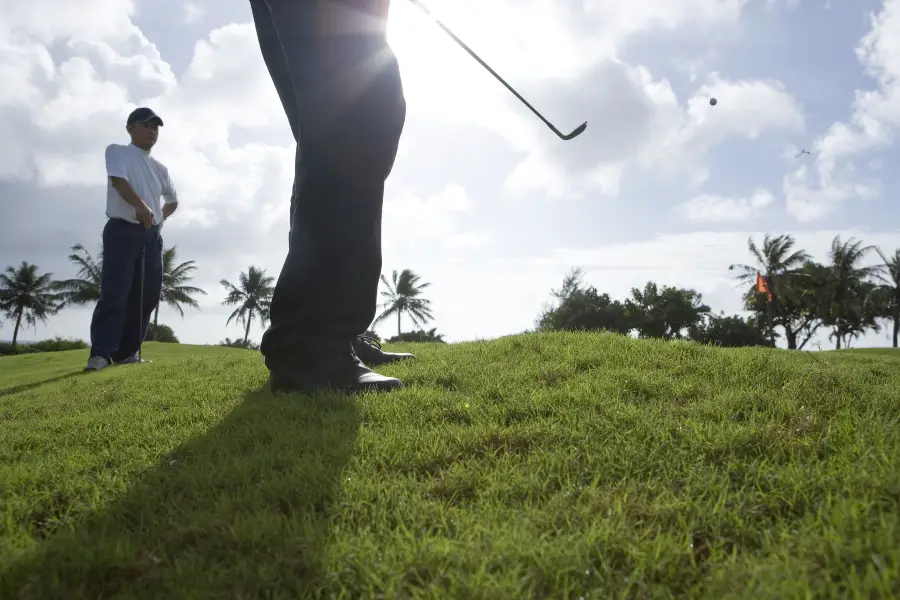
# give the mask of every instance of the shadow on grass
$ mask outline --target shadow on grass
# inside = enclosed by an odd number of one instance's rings
[[[87,375],[83,370],[79,370],[54,377],[34,382],[31,382],[7,388],[0,389],[0,397],[10,396],[15,394],[45,385],[78,376]]]
[[[330,395],[313,398],[274,396],[263,390],[251,393],[224,419],[201,436],[184,443],[120,497],[70,530],[52,532],[37,548],[0,578],[0,598],[205,598],[316,597],[324,583],[326,543],[332,504],[339,495],[341,476],[355,446],[358,429],[357,409],[352,397]]]

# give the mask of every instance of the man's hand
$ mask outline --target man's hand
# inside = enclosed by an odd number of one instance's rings
[[[163,216],[164,220],[169,218],[173,212],[174,213],[177,208],[177,203],[165,203],[162,208]]]
[[[152,227],[154,218],[152,212],[146,204],[134,191],[126,179],[114,176],[110,176],[110,180],[113,187],[127,203],[133,207],[135,211],[137,221],[146,228]]]
[[[137,206],[135,206],[135,211],[138,222],[148,229],[153,226],[154,217],[152,212],[148,206],[142,202]]]

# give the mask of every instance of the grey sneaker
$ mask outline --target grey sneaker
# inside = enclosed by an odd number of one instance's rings
[[[86,367],[85,365],[84,371],[98,371],[107,367],[111,364],[110,360],[104,357],[100,356],[93,356],[89,358]]]
[[[143,359],[136,353],[123,359],[115,362],[116,365],[131,364],[140,363],[144,363],[151,362]]]

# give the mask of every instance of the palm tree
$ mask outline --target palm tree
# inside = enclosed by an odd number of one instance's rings
[[[879,274],[881,267],[877,265],[863,267],[858,265],[875,246],[862,246],[862,242],[852,238],[842,243],[839,236],[834,237],[829,254],[830,261],[828,283],[825,291],[826,305],[826,325],[832,327],[833,332],[831,337],[836,340],[836,349],[841,349],[842,341],[860,333],[866,329],[875,328],[874,317],[869,309],[869,300],[874,287],[867,281]]]
[[[184,317],[183,304],[199,310],[199,304],[192,296],[196,294],[207,295],[204,290],[193,286],[185,285],[192,279],[192,275],[196,268],[195,261],[187,261],[176,265],[176,245],[163,251],[163,281],[159,303],[154,312],[154,326],[158,325],[159,304],[165,303],[177,311],[182,318]]]
[[[274,291],[273,281],[274,277],[266,276],[264,270],[251,265],[246,273],[242,272],[239,276],[239,285],[235,285],[224,279],[219,282],[227,289],[227,295],[222,304],[237,307],[228,318],[226,325],[230,324],[232,320],[245,324],[245,334],[243,342],[246,346],[248,341],[250,328],[254,319],[258,317],[261,323],[268,321],[272,295]]]
[[[46,323],[47,317],[57,313],[61,296],[53,290],[55,286],[51,273],[39,274],[37,266],[23,261],[18,268],[8,267],[5,273],[0,274],[0,309],[11,319],[16,320],[11,343],[15,350],[18,335],[22,321],[36,328],[37,320]]]
[[[883,318],[890,319],[893,326],[893,347],[897,349],[900,336],[900,249],[896,250],[889,260],[880,249],[875,249],[884,263],[880,266],[880,272],[874,277],[880,283],[876,289],[883,311]]]
[[[760,249],[752,238],[748,238],[748,249],[756,261],[756,265],[746,265],[734,264],[729,266],[729,271],[738,270],[737,280],[743,283],[750,283],[755,282],[757,271],[761,272],[767,279],[770,290],[776,299],[785,285],[783,275],[799,271],[810,257],[804,250],[793,250],[796,242],[792,236],[785,234],[773,237],[766,233]]]
[[[102,258],[96,261],[89,252],[80,243],[71,247],[72,253],[68,256],[69,260],[77,265],[79,269],[75,278],[54,282],[54,290],[60,293],[62,300],[58,308],[63,308],[69,306],[81,306],[99,300],[102,269]]]
[[[388,288],[380,293],[386,299],[382,306],[383,311],[375,320],[373,325],[377,324],[394,315],[397,317],[398,336],[402,335],[401,326],[401,317],[404,313],[408,314],[414,325],[423,328],[426,323],[433,318],[430,307],[430,301],[419,296],[431,283],[419,283],[421,277],[409,269],[405,269],[398,274],[395,269],[392,274],[392,284],[382,273],[381,281]]]
[[[752,238],[748,238],[748,250],[755,260],[756,265],[733,264],[729,266],[729,271],[738,270],[736,278],[740,283],[745,285],[754,283],[758,272],[762,273],[766,278],[769,291],[772,295],[772,299],[768,304],[770,322],[773,327],[777,324],[784,328],[789,348],[796,347],[797,330],[789,318],[780,319],[777,323],[775,317],[781,313],[795,292],[797,278],[801,276],[802,269],[809,259],[809,255],[804,250],[795,250],[796,241],[792,236],[784,234],[773,237],[766,233],[760,248]],[[754,288],[750,287],[747,298],[753,298],[755,294]]]

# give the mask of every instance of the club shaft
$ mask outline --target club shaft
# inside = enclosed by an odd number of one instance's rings
[[[409,0],[431,18],[434,22],[483,67],[489,72],[527,107],[552,130],[560,137],[567,137],[559,130],[550,122],[522,96],[501,76],[482,59],[466,44],[445,25],[427,8],[418,0]]]
[[[139,292],[139,316],[138,320],[139,334],[139,340],[138,357],[142,358],[142,346],[144,329],[143,328],[143,310],[145,270],[145,243],[143,240],[140,256],[140,269]]]

